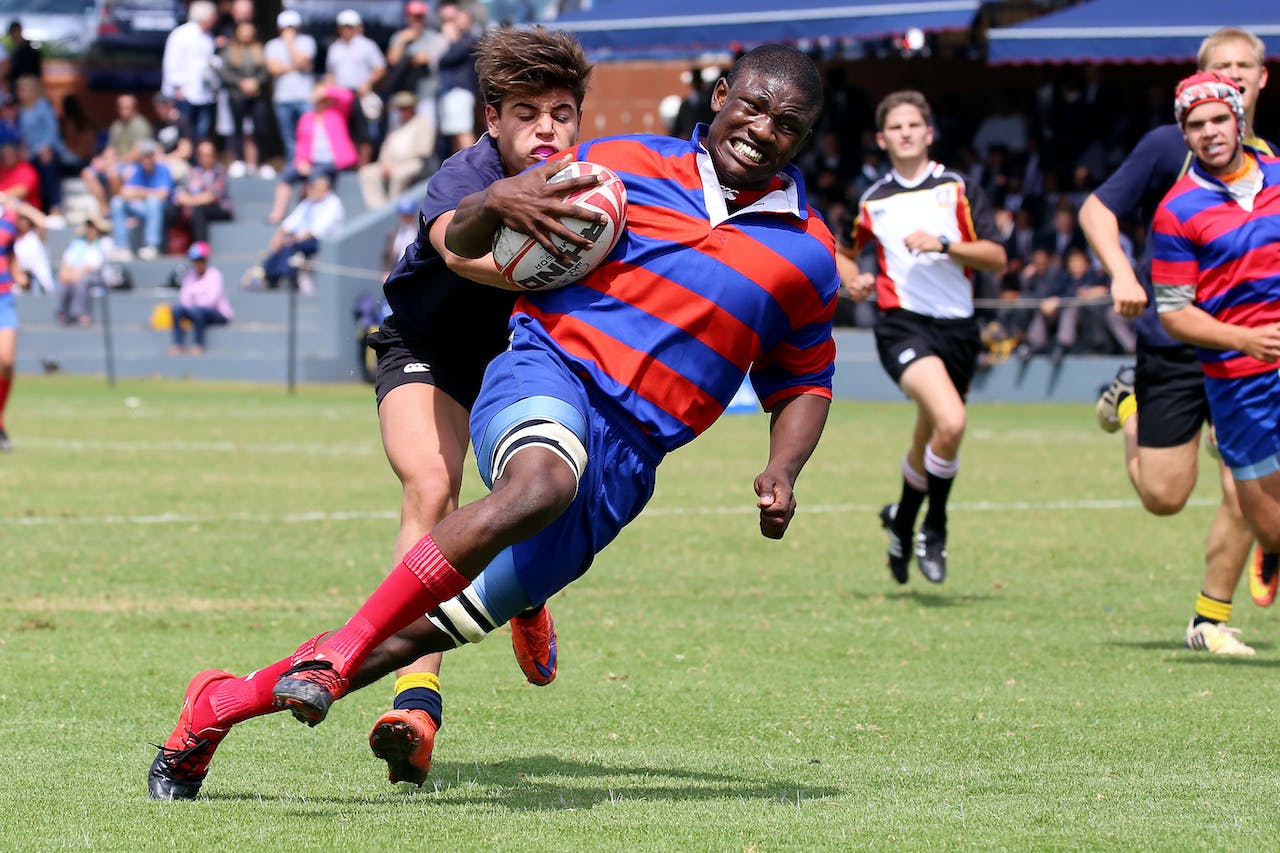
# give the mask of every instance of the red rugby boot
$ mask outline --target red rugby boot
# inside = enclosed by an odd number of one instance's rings
[[[349,688],[349,680],[338,672],[329,660],[310,660],[299,663],[284,673],[276,682],[273,692],[273,703],[275,707],[290,711],[296,719],[313,727],[324,720],[333,702],[345,695]]]
[[[187,800],[195,798],[207,774],[209,764],[218,745],[230,730],[229,726],[225,728],[207,727],[193,731],[193,711],[200,694],[212,684],[235,677],[231,673],[212,669],[198,673],[188,684],[181,713],[177,724],[151,764],[148,775],[148,793],[151,798],[162,800]]]

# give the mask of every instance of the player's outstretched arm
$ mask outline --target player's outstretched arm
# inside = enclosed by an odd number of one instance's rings
[[[1080,209],[1078,219],[1088,243],[1111,277],[1111,295],[1116,313],[1128,318],[1135,318],[1142,314],[1146,307],[1148,299],[1146,292],[1138,280],[1120,242],[1118,217],[1096,195],[1090,194]]]
[[[824,428],[830,404],[829,399],[811,394],[803,394],[783,402],[772,413],[770,432],[770,453],[767,467],[755,478],[754,487],[759,499],[761,534],[772,539],[779,539],[783,537],[795,513],[796,505],[794,485],[801,471],[815,448]]]
[[[491,252],[494,234],[503,225],[533,238],[542,246],[568,265],[573,259],[556,245],[554,238],[587,248],[592,242],[568,228],[560,221],[562,217],[571,216],[588,221],[600,221],[601,214],[561,201],[569,193],[599,185],[597,175],[585,175],[550,184],[549,179],[565,166],[566,161],[554,160],[533,167],[515,176],[499,180],[460,201],[446,229],[444,244],[450,252],[466,258],[479,258]]]

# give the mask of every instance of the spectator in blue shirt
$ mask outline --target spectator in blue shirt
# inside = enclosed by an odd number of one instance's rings
[[[16,97],[19,105],[18,127],[32,164],[40,176],[40,207],[58,224],[50,223],[55,227],[61,227],[61,209],[62,205],[61,174],[62,164],[74,164],[79,160],[66,146],[60,132],[57,116],[44,91],[40,80],[32,76],[24,76],[17,79]]]
[[[166,164],[159,159],[159,145],[154,140],[143,140],[137,145],[138,159],[126,178],[119,194],[111,199],[110,206],[113,224],[113,236],[116,247],[113,253],[114,260],[132,260],[132,255],[128,218],[132,216],[141,217],[143,224],[143,244],[138,251],[138,257],[147,260],[157,256],[163,239],[165,220],[169,199],[174,187],[174,182]]]

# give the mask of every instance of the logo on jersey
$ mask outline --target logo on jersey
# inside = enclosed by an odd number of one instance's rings
[[[954,184],[945,184],[936,188],[934,192],[936,201],[938,206],[943,208],[955,206],[957,198],[956,192],[957,188]]]
[[[903,365],[907,364],[916,358],[917,354],[914,348],[907,348],[898,355],[898,362]]]
[[[430,371],[430,368],[428,364],[418,362],[406,364],[403,369],[403,372],[407,374],[416,373],[425,373]]]

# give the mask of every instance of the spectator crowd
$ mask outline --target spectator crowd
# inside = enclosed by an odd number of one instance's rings
[[[1082,203],[1146,131],[1172,120],[1164,90],[1152,91],[1148,111],[1121,110],[1119,95],[1105,84],[1099,66],[1086,66],[1080,70],[1065,69],[1055,82],[1024,95],[1013,91],[998,92],[987,115],[975,118],[941,100],[935,118],[934,156],[981,188],[992,209],[1010,263],[1004,275],[976,274],[975,299],[993,361],[1014,354],[1024,360],[1040,353],[1056,361],[1070,353],[1131,354],[1135,345],[1133,330],[1111,310],[1107,275],[1087,244],[1076,216]],[[848,83],[839,67],[828,75],[828,107],[809,150],[800,160],[814,202],[840,239],[847,239],[862,194],[889,169],[887,157],[876,143],[870,96]],[[1143,255],[1145,221],[1122,221],[1122,242],[1131,259]],[[858,325],[870,324],[869,307],[842,305],[842,322]]]
[[[478,0],[411,0],[404,5],[403,26],[382,45],[365,35],[358,3],[336,15],[330,40],[305,31],[300,12],[287,8],[276,17],[274,32],[259,33],[251,0],[194,1],[166,42],[161,89],[150,102],[132,93],[117,96],[114,119],[105,130],[88,127],[73,94],[56,111],[41,86],[40,56],[13,22],[4,53],[0,113],[0,200],[25,200],[47,214],[42,229],[66,227],[62,183],[78,176],[95,207],[81,224],[77,255],[118,262],[168,255],[183,259],[191,244],[210,244],[212,224],[237,218],[228,182],[245,177],[274,182],[261,262],[247,283],[270,287],[291,274],[345,215],[333,187],[349,171],[368,210],[402,205],[402,194],[451,153],[473,143],[482,124],[474,67],[474,43],[487,24],[487,7]],[[1097,67],[1085,67],[1031,93],[999,92],[986,115],[974,118],[940,98],[935,119],[936,155],[982,188],[995,213],[1010,263],[1004,275],[979,274],[976,296],[996,352],[1059,358],[1070,352],[1131,352],[1132,332],[1109,309],[1106,276],[1086,245],[1075,218],[1080,204],[1143,132],[1167,120],[1164,97],[1153,98],[1150,111],[1121,110]],[[861,193],[889,169],[872,129],[871,99],[833,65],[827,79],[827,109],[800,163],[807,176],[812,200],[839,236],[847,236]],[[712,76],[695,69],[678,115],[670,116],[669,132],[686,135],[706,114]],[[59,316],[67,323],[89,323],[81,296],[65,294]],[[1125,248],[1140,256],[1144,231],[1137,222],[1124,224]],[[842,304],[841,322],[866,325],[870,308]],[[59,263],[58,286],[85,276]]]
[[[63,185],[74,178],[86,207],[71,214],[78,228],[53,281],[40,270],[30,278],[33,288],[59,292],[58,319],[71,326],[92,323],[86,294],[109,266],[167,256],[185,262],[191,245],[209,246],[214,223],[237,219],[229,183],[241,178],[275,183],[263,246],[263,268],[252,281],[270,287],[299,272],[298,257],[314,254],[321,239],[343,221],[342,201],[330,189],[348,171],[368,210],[396,204],[408,187],[430,174],[440,160],[476,139],[480,118],[473,52],[486,18],[479,0],[410,1],[405,5],[403,26],[384,47],[365,35],[358,3],[336,14],[331,41],[303,31],[303,16],[289,7],[276,16],[274,33],[259,34],[252,0],[194,0],[187,5],[187,19],[167,35],[159,92],[118,94],[109,126],[92,128],[75,94],[66,95],[57,110],[44,92],[41,52],[24,38],[21,21],[14,21],[0,48],[0,203],[25,201],[46,215],[40,223],[24,222],[38,242],[47,230],[68,228]]]

